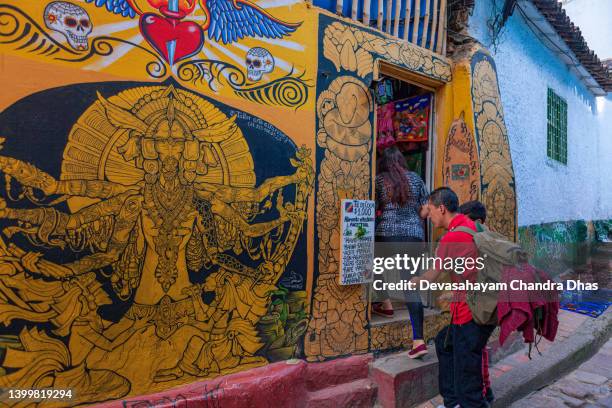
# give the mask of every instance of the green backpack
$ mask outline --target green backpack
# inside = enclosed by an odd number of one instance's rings
[[[484,268],[478,271],[474,283],[495,284],[501,281],[503,268],[507,266],[514,266],[527,260],[527,254],[518,244],[511,241],[501,234],[492,231],[481,224],[477,223],[478,232],[463,226],[454,228],[453,231],[459,231],[471,234],[480,256],[484,258]],[[475,323],[483,325],[497,325],[497,313],[498,291],[494,290],[467,290],[466,295],[466,302],[470,310]]]

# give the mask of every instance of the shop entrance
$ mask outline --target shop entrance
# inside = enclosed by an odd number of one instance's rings
[[[404,80],[383,71],[379,77],[378,81],[373,84],[373,90],[376,107],[376,150],[378,159],[386,148],[396,147],[401,151],[406,161],[408,169],[414,172],[424,181],[427,191],[431,191],[433,180],[432,174],[434,141],[432,141],[434,117],[433,111],[435,94],[434,89],[418,82]],[[409,321],[409,315],[406,304],[395,297],[392,302],[394,312],[393,317],[372,313],[371,324],[378,325],[400,321]],[[427,315],[432,302],[430,293],[421,293]],[[424,224],[426,242],[430,242],[431,230],[426,220]],[[370,296],[369,300],[381,301],[380,296]]]
[[[377,131],[376,144],[378,153],[391,146],[399,147],[406,159],[409,169],[417,173],[429,187],[430,158],[432,105],[434,95],[432,91],[392,77],[382,76],[381,80],[376,83],[375,88]]]

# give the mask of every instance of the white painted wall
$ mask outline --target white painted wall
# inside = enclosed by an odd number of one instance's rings
[[[599,125],[600,130],[599,135],[599,147],[600,179],[599,183],[600,191],[600,201],[597,206],[598,210],[597,219],[608,219],[612,218],[612,126],[612,95],[610,92],[607,97],[599,97],[596,102]]]
[[[567,67],[536,37],[517,10],[508,20],[496,48],[492,48],[487,22],[493,15],[493,1],[478,1],[470,21],[470,33],[489,48],[496,63],[506,125],[508,129],[517,187],[518,213],[518,225],[523,226],[556,221],[612,219],[612,127],[612,99],[598,104],[596,99]],[[565,166],[548,158],[546,150],[547,138],[547,90],[549,86],[568,103],[568,162]]]

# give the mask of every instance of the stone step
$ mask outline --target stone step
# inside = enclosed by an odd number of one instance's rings
[[[421,359],[410,359],[407,352],[395,354],[378,359],[372,364],[370,374],[378,387],[378,404],[383,408],[408,408],[432,398],[438,394],[438,364],[434,348],[430,346],[428,355]]]
[[[600,251],[594,251],[591,255],[590,259],[591,261],[595,260],[602,261],[611,261],[612,259],[612,253]]]
[[[313,392],[308,392],[307,400],[305,408],[369,408],[373,406],[376,400],[377,388],[376,384],[370,378],[365,378],[329,387]]]
[[[306,388],[309,391],[317,391],[325,388],[355,381],[355,380],[364,379],[368,377],[370,363],[372,360],[372,354],[360,355],[347,357],[319,363],[311,363],[307,365],[305,374]]]
[[[391,317],[384,317],[379,315],[373,314],[372,315],[370,323],[371,327],[373,327],[401,322],[405,322],[408,326],[410,323],[410,318],[408,310],[404,307],[400,307],[394,308],[394,315]],[[426,320],[430,316],[436,316],[440,314],[440,310],[429,308],[424,308],[424,316]]]
[[[604,256],[612,257],[612,244],[608,243],[603,243],[598,245],[592,250],[592,254],[598,254]]]

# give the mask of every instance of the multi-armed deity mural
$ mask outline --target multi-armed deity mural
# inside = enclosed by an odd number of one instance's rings
[[[59,178],[12,156],[0,156],[0,170],[5,176],[5,192],[0,202],[0,217],[6,221],[2,239],[2,324],[7,328],[22,326],[17,339],[7,335],[6,341],[15,340],[21,347],[7,347],[3,364],[7,371],[1,380],[6,387],[33,388],[42,384],[74,388],[82,398],[122,397],[132,385],[153,386],[146,381],[165,382],[187,376],[203,377],[231,370],[240,365],[258,365],[268,361],[255,353],[264,345],[255,326],[267,312],[269,298],[290,259],[302,230],[313,174],[307,148],[297,149],[291,161],[295,171],[286,175],[268,178],[256,187],[251,153],[235,117],[229,117],[203,98],[170,85],[130,88],[106,99],[101,95],[81,116],[68,135]],[[105,320],[99,308],[123,302],[125,311],[115,322]],[[210,304],[203,301],[204,292],[215,294]],[[54,261],[44,256],[55,249],[59,253]],[[63,253],[78,254],[74,260]],[[150,351],[143,355],[132,350]]]
[[[5,92],[19,95],[3,105],[0,117],[0,172],[3,176],[0,197],[0,381],[1,387],[73,389],[72,406],[148,393],[203,378],[209,378],[299,354],[297,342],[307,328],[306,274],[308,213],[314,178],[311,143],[297,123],[280,129],[268,120],[279,113],[303,122],[310,104],[307,62],[291,63],[308,45],[308,41],[293,41],[304,20],[289,18],[287,5],[269,10],[248,1],[99,0],[83,2],[13,2],[0,4],[0,51],[24,65],[28,60],[45,67],[48,76],[34,78],[31,93],[19,90],[23,78],[6,72]],[[100,81],[78,78],[96,71]],[[57,88],[56,76],[69,77]]]

